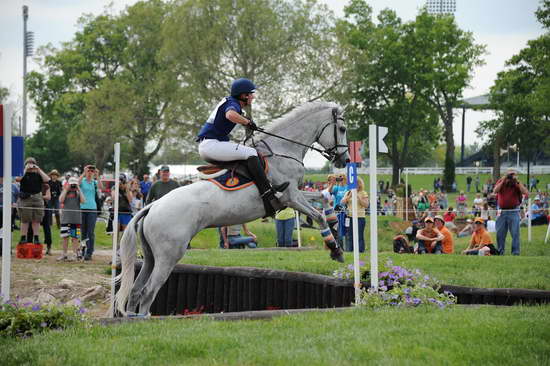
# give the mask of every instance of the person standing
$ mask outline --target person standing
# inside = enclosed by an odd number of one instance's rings
[[[30,157],[25,160],[25,167],[24,174],[20,182],[20,194],[18,207],[21,219],[21,236],[20,243],[25,243],[31,240],[27,235],[30,222],[33,233],[33,242],[37,244],[40,243],[38,234],[40,229],[40,224],[43,218],[44,212],[44,201],[42,193],[43,183],[47,183],[50,179],[38,166],[34,158]]]
[[[467,188],[467,192],[469,193],[471,189],[472,177],[470,176],[469,175],[466,179]]]
[[[142,193],[143,197],[147,197],[147,196],[152,185],[152,182],[150,181],[149,174],[144,174],[143,177],[143,179],[139,184],[141,191],[141,195]]]
[[[68,180],[68,184],[64,186],[61,194],[59,198],[60,203],[63,203],[63,208],[61,216],[61,222],[60,237],[63,241],[63,254],[56,260],[70,260],[67,255],[69,238],[71,238],[73,251],[76,259],[80,260],[82,257],[79,252],[79,232],[82,220],[82,215],[80,212],[80,205],[85,203],[85,199],[79,187],[79,182],[77,178],[73,177]]]
[[[126,176],[124,174],[120,174],[119,179],[119,186],[118,209],[118,214],[119,234],[122,234],[130,221],[132,217],[132,213],[131,204],[134,197],[132,192],[128,184]],[[115,199],[115,190],[112,190],[111,192],[113,203]]]
[[[497,244],[499,255],[505,255],[505,245],[508,229],[512,237],[512,255],[520,255],[520,220],[519,209],[522,199],[522,195],[528,195],[528,190],[517,178],[517,172],[511,168],[505,176],[501,177],[497,182],[493,191],[497,196],[498,205],[501,210],[496,222],[497,238]]]
[[[174,180],[170,179],[170,170],[167,165],[163,165],[160,169],[160,179],[155,182],[151,187],[147,196],[146,203],[147,204],[159,199],[171,191],[179,187],[179,184]]]
[[[55,216],[56,222],[58,229],[60,228],[60,219],[59,210],[60,206],[59,197],[61,193],[62,189],[62,185],[59,179],[60,175],[58,171],[54,169],[48,174],[50,178],[49,182],[51,198],[48,205],[48,211],[46,214],[51,216]],[[53,219],[50,218],[52,223],[53,223]]]
[[[279,211],[275,216],[275,220],[277,235],[277,247],[293,247],[292,237],[296,218],[295,212],[293,208],[288,207],[283,210]]]
[[[358,240],[359,252],[364,252],[365,250],[364,233],[366,221],[365,219],[366,211],[369,207],[369,199],[368,195],[364,190],[364,183],[361,177],[357,177],[357,206],[358,228]],[[352,208],[352,191],[348,190],[345,194],[340,203],[347,205],[347,217],[345,218],[346,228],[346,251],[353,252],[353,231]]]
[[[83,174],[80,176],[79,181],[80,190],[84,197],[85,201],[79,205],[82,212],[82,240],[86,242],[86,250],[84,256],[84,260],[88,261],[91,260],[94,251],[95,237],[95,227],[97,220],[99,208],[96,203],[96,197],[99,193],[100,186],[101,182],[98,181],[99,172],[93,164],[85,166]]]

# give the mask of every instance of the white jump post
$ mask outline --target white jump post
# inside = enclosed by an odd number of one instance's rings
[[[378,245],[377,240],[378,239],[377,230],[377,151],[387,153],[388,149],[383,140],[388,131],[388,127],[381,127],[371,124],[369,127],[369,162],[370,184],[370,239],[371,267],[370,272],[371,286],[376,292],[378,289]]]
[[[301,236],[300,223],[299,212],[295,210],[294,209],[297,232],[298,237],[297,238],[298,243],[298,247],[301,248]]]
[[[115,296],[115,286],[117,250],[118,238],[118,231],[119,227],[118,222],[119,194],[119,187],[120,181],[119,177],[120,171],[120,143],[115,143],[114,148],[115,170],[115,187],[114,185],[115,192],[114,207],[113,230],[112,249],[111,272],[111,317],[115,317],[115,308],[114,304]]]
[[[3,123],[3,208],[2,237],[3,241],[2,246],[2,272],[1,291],[4,303],[10,300],[11,270],[11,244],[12,240],[11,229],[12,181],[12,134],[11,121],[12,109],[0,105],[0,117]]]
[[[528,200],[528,242],[531,243],[532,239],[532,212],[531,201],[531,197],[529,197]]]
[[[408,168],[405,168],[405,221],[408,221],[408,216],[409,218],[408,211],[408,199],[409,195],[408,188]]]
[[[547,228],[547,230],[545,238],[545,244],[546,244],[550,235],[550,221]]]
[[[357,168],[355,163],[347,163],[347,173],[348,189],[351,190],[352,196],[352,223],[353,243],[354,265],[354,277],[355,299],[355,305],[358,306],[360,302],[361,287],[360,280],[359,255],[358,227],[357,206]]]

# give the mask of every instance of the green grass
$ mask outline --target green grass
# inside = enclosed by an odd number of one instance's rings
[[[95,326],[85,329],[74,329],[63,332],[52,332],[24,340],[3,340],[0,344],[3,365],[31,364],[36,365],[137,365],[346,365],[387,364],[434,365],[472,364],[483,365],[546,365],[550,363],[550,306],[521,307],[457,307],[443,310],[431,308],[370,310],[357,309],[339,313],[311,313],[276,318],[270,321],[251,321],[223,322],[204,319],[137,322],[113,326]]]

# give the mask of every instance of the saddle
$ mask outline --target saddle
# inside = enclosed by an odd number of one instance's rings
[[[241,160],[224,162],[222,161],[208,160],[206,161],[211,164],[200,166],[196,169],[199,171],[199,178],[203,180],[207,180],[212,182],[222,189],[232,191],[242,189],[250,186],[254,184],[254,181],[247,168],[246,161]],[[267,174],[269,170],[267,161],[265,157],[260,154],[260,161],[265,172]]]

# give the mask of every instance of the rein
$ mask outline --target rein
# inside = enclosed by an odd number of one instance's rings
[[[333,121],[326,123],[316,137],[314,142],[318,142],[318,140],[324,132],[325,129],[330,125],[334,125],[334,139],[335,145],[329,149],[320,149],[285,137],[268,132],[262,128],[258,127],[257,131],[273,137],[281,139],[307,148],[318,152],[329,161],[333,162],[342,155],[346,153],[345,152],[338,154],[336,152],[339,147],[347,147],[347,145],[338,144],[337,128],[337,121],[340,120],[345,121],[342,117],[337,117],[337,109],[333,107],[332,111]],[[259,141],[263,143],[273,156],[277,156],[291,159],[297,161],[303,166],[303,162],[291,156],[274,153],[268,144],[264,140]],[[245,142],[252,137],[254,131],[251,131],[251,134],[246,135]],[[256,146],[256,144],[252,138],[253,145]]]

